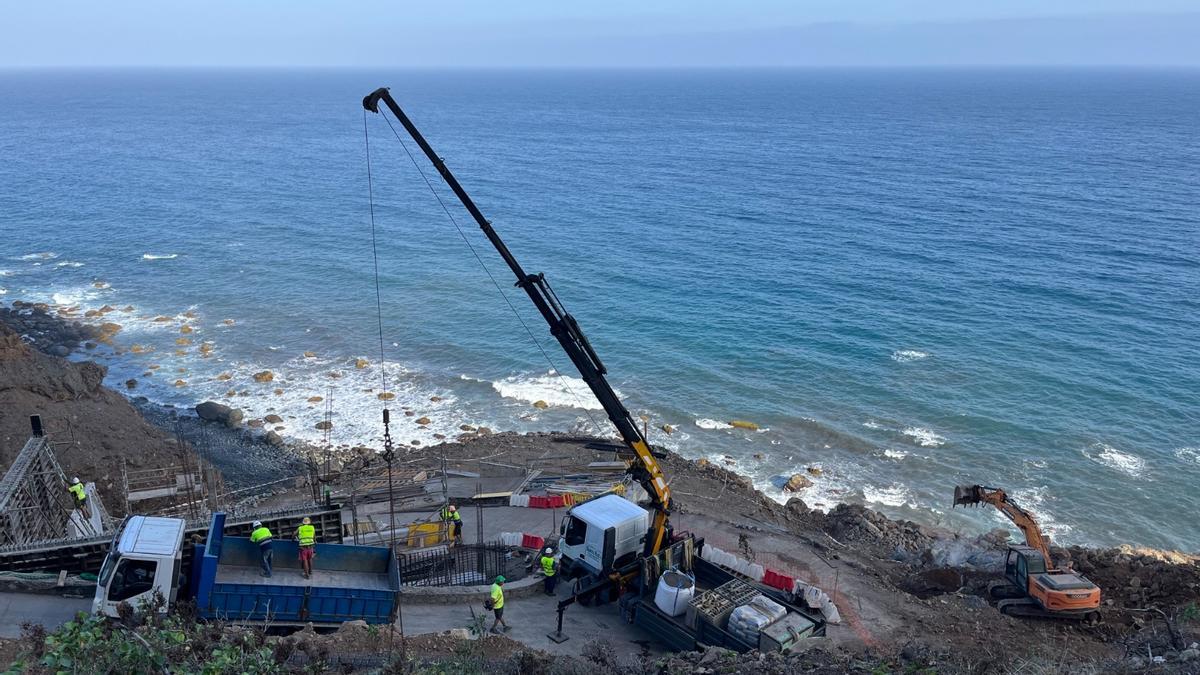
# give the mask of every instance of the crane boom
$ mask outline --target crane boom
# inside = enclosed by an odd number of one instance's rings
[[[650,496],[655,512],[645,549],[648,554],[658,553],[668,538],[668,517],[671,497],[669,487],[646,438],[605,377],[607,370],[572,315],[565,310],[543,274],[527,274],[523,268],[459,182],[396,102],[387,88],[380,88],[363,98],[363,107],[370,112],[379,113],[379,103],[383,102],[421,149],[506,263],[517,279],[516,286],[524,290],[550,328],[550,332],[557,340],[604,409],[611,422],[636,458],[629,471]]]
[[[985,503],[993,505],[1022,531],[1027,545],[1039,551],[1050,565],[1052,560],[1048,548],[1048,541],[1042,532],[1034,516],[1010,500],[1003,489],[979,485],[955,487],[954,505],[975,505]]]

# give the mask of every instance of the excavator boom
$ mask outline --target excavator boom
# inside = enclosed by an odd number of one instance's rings
[[[565,310],[543,274],[527,274],[495,230],[442,160],[395,101],[387,88],[380,88],[363,98],[363,106],[367,111],[379,113],[379,103],[383,103],[410,135],[466,209],[516,277],[516,285],[524,290],[549,326],[551,334],[555,337],[606,412],[609,418],[636,459],[629,471],[651,498],[654,509],[652,525],[646,544],[646,554],[656,554],[667,542],[670,489],[648,442],[637,424],[604,376],[608,372],[573,316]]]
[[[954,506],[990,504],[995,507],[1020,529],[1025,537],[1027,545],[1041,553],[1049,565],[1052,560],[1049,553],[1047,539],[1043,534],[1034,516],[1011,500],[1003,489],[978,485],[955,487]]]

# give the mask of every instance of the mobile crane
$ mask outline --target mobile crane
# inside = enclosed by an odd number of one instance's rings
[[[516,286],[524,290],[550,328],[550,333],[555,337],[599,402],[634,458],[628,471],[649,495],[651,511],[648,531],[635,538],[641,556],[654,556],[672,541],[672,529],[669,523],[671,492],[654,452],[641,430],[605,377],[607,370],[573,316],[566,311],[543,274],[531,274],[526,272],[452,173],[392,97],[387,88],[380,88],[363,99],[365,110],[378,114],[380,102],[384,104],[410,135],[466,209],[516,277]],[[577,558],[568,561],[577,570],[590,570],[596,577],[607,577],[631,557],[629,538],[605,543],[606,550],[588,551],[584,544]],[[629,516],[610,512],[623,507],[615,501],[608,501],[609,506],[602,506],[594,499],[589,510],[600,520],[625,522]],[[604,544],[605,533],[599,530],[590,536],[582,532],[582,542]]]
[[[964,485],[955,487],[953,506],[991,504],[1017,526],[1025,536],[1025,545],[1010,545],[1006,556],[1005,571],[1006,582],[989,586],[989,594],[998,601],[997,608],[1003,613],[1015,616],[1084,620],[1091,622],[1098,621],[1101,591],[1093,582],[1070,570],[1056,568],[1048,548],[1048,541],[1032,514],[1019,506],[1000,488],[977,485]]]
[[[693,650],[700,641],[742,651],[759,647],[737,640],[721,626],[691,624],[656,607],[652,597],[661,573],[672,566],[694,574],[696,584],[714,588],[734,580],[733,574],[699,557],[704,543],[688,534],[675,535],[670,524],[671,490],[656,458],[662,455],[656,452],[605,377],[607,370],[573,316],[566,311],[543,274],[528,274],[438,155],[384,87],[363,98],[363,109],[379,114],[381,102],[410,135],[483,232],[516,277],[516,285],[526,293],[602,407],[624,442],[629,475],[648,493],[650,512],[616,494],[603,495],[573,506],[562,522],[560,575],[577,580],[572,595],[558,603],[558,630],[548,636],[557,643],[567,639],[562,632],[563,611],[571,604],[620,600],[621,614],[676,649]],[[825,620],[801,610],[779,591],[762,587],[759,591],[788,608],[792,639],[825,635]]]

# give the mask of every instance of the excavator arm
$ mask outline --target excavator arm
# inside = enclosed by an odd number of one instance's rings
[[[1033,515],[1010,500],[1003,489],[978,485],[956,486],[954,497],[954,506],[967,505],[991,504],[1014,523],[1024,534],[1027,545],[1039,551],[1048,565],[1053,565],[1048,548],[1048,540],[1043,534]]]
[[[549,326],[550,332],[557,340],[606,412],[635,459],[629,471],[650,496],[654,510],[652,526],[646,544],[646,554],[656,554],[663,548],[669,537],[668,519],[671,496],[665,477],[646,438],[605,377],[606,369],[573,316],[565,310],[542,273],[528,275],[452,173],[392,97],[387,88],[381,88],[364,97],[363,106],[367,110],[378,114],[381,101],[410,135],[466,209],[516,277],[516,286],[524,290]]]

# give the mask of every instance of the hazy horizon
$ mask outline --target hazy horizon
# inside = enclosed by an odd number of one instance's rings
[[[104,5],[64,0],[3,9],[0,15],[0,69],[67,68],[519,68],[926,67],[1112,67],[1200,67],[1200,12],[1187,2],[1162,0],[1134,3],[1129,0],[1059,1],[1052,7],[1026,0],[982,1],[964,8],[944,0],[926,0],[899,7],[887,2],[816,3],[800,7],[774,0],[733,8],[714,2],[667,2],[650,12],[631,2],[618,1],[601,8],[564,7],[539,0],[501,9],[476,0],[461,0],[433,8],[395,8],[376,0],[338,9],[302,2],[285,7],[269,3],[244,5],[231,0],[215,0],[204,5],[160,6],[147,0],[120,0]]]

